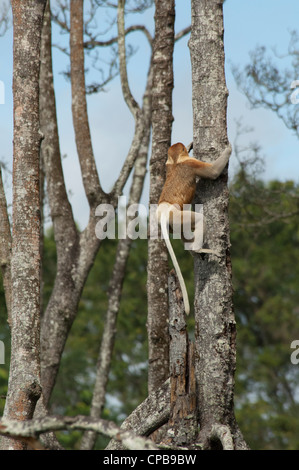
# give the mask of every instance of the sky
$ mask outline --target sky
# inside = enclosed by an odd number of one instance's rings
[[[299,9],[299,0],[226,0],[224,8],[226,75],[227,86],[229,90],[228,109],[228,132],[230,141],[234,142],[236,134],[236,122],[242,119],[243,125],[253,127],[251,134],[245,137],[243,142],[257,142],[261,147],[261,152],[265,159],[265,171],[262,178],[285,180],[292,179],[299,183],[298,140],[273,113],[265,109],[251,110],[247,100],[237,88],[231,70],[233,65],[244,67],[250,60],[249,53],[259,44],[270,48],[275,46],[280,53],[286,53],[289,40],[289,31],[298,29]],[[105,191],[110,189],[126,156],[133,133],[133,120],[122,98],[119,76],[107,86],[106,92],[88,96],[88,108],[93,147],[101,182]],[[90,215],[82,184],[74,139],[71,111],[71,95],[70,86],[61,73],[67,66],[67,57],[55,48],[53,53],[54,67],[54,76],[61,150],[65,179],[75,217],[83,229]],[[172,143],[180,141],[188,145],[192,140],[192,101],[190,56],[187,37],[177,42],[174,55],[174,75],[173,108],[174,120],[172,136]],[[12,108],[12,27],[0,39],[0,79],[5,87],[5,102],[0,105],[0,160],[5,162],[11,170],[12,164],[13,113]],[[133,95],[140,101],[144,89],[146,73],[149,59],[149,48],[142,33],[130,34],[129,40],[138,50],[128,64],[129,81]],[[189,0],[176,0],[176,32],[189,25],[191,16]],[[126,27],[135,22],[146,24],[152,33],[154,8],[151,8],[143,17],[136,15],[126,20]],[[6,171],[5,178],[8,203],[11,203],[11,177]],[[64,43],[67,37],[59,35],[54,27],[53,41],[60,44]],[[148,174],[142,200],[145,204],[148,199],[149,179]],[[232,154],[229,173],[231,175],[236,167],[236,160]],[[1,6],[6,0],[0,0]],[[105,25],[101,25],[101,30],[105,29]],[[88,82],[93,76],[88,75]]]

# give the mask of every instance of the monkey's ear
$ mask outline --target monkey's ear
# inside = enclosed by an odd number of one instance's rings
[[[166,164],[173,164],[174,162],[173,158],[171,157],[169,153],[168,154],[168,158],[166,162]]]
[[[186,147],[184,145],[184,153],[188,155],[189,155],[189,153]]]

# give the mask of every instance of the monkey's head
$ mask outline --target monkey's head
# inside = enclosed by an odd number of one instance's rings
[[[168,158],[167,163],[174,164],[180,163],[180,159],[185,160],[189,155],[186,148],[181,142],[174,144],[168,149]]]

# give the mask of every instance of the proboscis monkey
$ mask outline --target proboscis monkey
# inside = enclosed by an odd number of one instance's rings
[[[196,185],[196,177],[205,178],[214,180],[220,175],[227,164],[232,150],[230,145],[227,146],[216,161],[212,163],[203,162],[189,156],[187,149],[182,143],[176,143],[169,148],[168,153],[168,158],[166,164],[166,180],[159,201],[156,215],[161,228],[163,237],[165,241],[174,266],[178,276],[181,287],[186,314],[189,314],[190,310],[188,296],[184,280],[169,238],[167,227],[170,225],[174,233],[180,233],[185,241],[188,239],[189,243],[185,243],[185,247],[189,250],[201,253],[211,253],[218,254],[211,250],[202,248],[204,240],[204,219],[202,213],[198,213],[187,209],[183,206],[191,204],[195,193]],[[193,236],[190,242],[190,232]]]

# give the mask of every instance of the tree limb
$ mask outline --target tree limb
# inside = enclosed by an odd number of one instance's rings
[[[114,36],[114,37],[106,41],[99,41],[93,38],[83,43],[85,49],[91,49],[97,46],[102,47],[106,47],[118,42],[118,36]],[[148,29],[143,25],[132,25],[124,30],[124,35],[130,34],[132,32],[140,31],[144,33],[151,47],[152,47],[153,38],[152,37]]]
[[[134,117],[135,121],[137,120],[140,109],[138,104],[134,98],[131,92],[128,81],[126,61],[125,39],[124,18],[124,14],[125,0],[119,0],[118,3],[117,17],[118,33],[118,45],[119,55],[120,73],[122,90],[125,101],[130,110]]]
[[[191,25],[185,28],[175,35],[174,40],[177,41],[179,40],[190,32],[191,32]]]
[[[72,111],[77,150],[80,163],[84,188],[90,206],[93,207],[103,193],[100,183],[96,166],[93,152],[88,118],[85,85],[84,57],[83,38],[83,2],[80,0],[73,0],[70,3],[70,43],[71,65],[72,104]]]
[[[43,418],[23,421],[3,419],[0,422],[0,434],[11,437],[27,437],[36,439],[40,434],[52,431],[67,430],[91,430],[122,442],[125,448],[135,450],[157,450],[157,448],[151,440],[143,438],[128,430],[123,430],[113,422],[101,419],[95,419],[90,417],[78,415],[74,417],[48,416]]]

